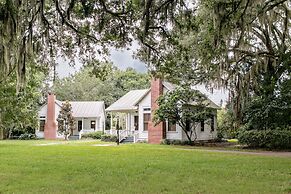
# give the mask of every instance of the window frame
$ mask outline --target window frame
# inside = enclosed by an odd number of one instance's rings
[[[90,128],[96,130],[96,121],[95,120],[91,120],[90,123]],[[93,123],[94,127],[94,129],[92,126],[92,122],[94,122],[94,125]]]
[[[40,132],[44,132],[45,128],[46,120],[44,119],[40,119],[39,122],[39,130]],[[43,124],[44,125],[41,124],[42,122]]]
[[[77,130],[80,132],[82,130],[83,122],[82,120],[78,120],[77,125]],[[81,128],[79,130],[79,126],[81,126]],[[81,121],[81,125],[80,124]]]
[[[211,130],[212,132],[215,131],[215,115],[212,115],[210,123],[211,122],[210,126],[211,124]]]
[[[151,113],[149,112],[144,112],[143,115],[143,131],[148,131],[149,125],[149,123],[151,119]],[[149,116],[147,121],[146,119],[145,121],[145,115],[148,115]],[[146,126],[148,127],[145,127]]]
[[[200,131],[203,132],[205,131],[205,121],[203,120],[201,121],[200,122]]]
[[[168,119],[167,121],[167,131],[170,132],[177,132],[177,128],[176,123],[171,123]],[[173,125],[175,128],[175,130],[169,130],[172,129]],[[171,128],[171,126],[172,126],[172,127]]]

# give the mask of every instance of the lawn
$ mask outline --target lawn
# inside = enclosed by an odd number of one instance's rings
[[[248,155],[242,154],[209,152],[202,149],[181,149],[181,147],[141,144],[130,144],[118,146],[93,146],[101,142],[93,141],[72,141],[68,143],[44,141],[0,141],[0,193],[126,193],[291,193],[291,158]]]

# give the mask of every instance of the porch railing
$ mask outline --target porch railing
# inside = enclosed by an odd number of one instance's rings
[[[138,131],[123,130],[119,130],[119,140],[120,142],[125,139],[125,138],[131,136],[129,137],[133,137],[134,141],[135,144],[138,140],[139,135]],[[109,130],[105,130],[105,134],[116,135],[118,135],[117,130],[113,129]]]
[[[130,131],[126,130],[119,130],[119,142],[120,142],[126,138],[127,136],[128,138],[128,132]]]
[[[133,131],[134,144],[135,143],[138,141],[138,137],[139,135],[138,131]]]

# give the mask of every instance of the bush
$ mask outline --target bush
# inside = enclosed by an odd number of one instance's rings
[[[101,141],[110,142],[117,142],[117,136],[115,135],[111,135],[105,134],[101,136]]]
[[[25,134],[21,134],[18,139],[21,140],[29,140],[36,139],[36,135],[31,133],[23,133]]]
[[[273,130],[260,130],[262,131],[256,130],[251,130],[249,131],[243,130],[239,132],[238,139],[240,143],[248,145],[249,147],[258,148],[279,149],[291,149],[291,130],[285,130],[275,129]]]
[[[189,141],[176,140],[164,139],[163,139],[161,143],[163,145],[190,145]]]
[[[103,132],[99,131],[95,132],[94,132],[82,134],[82,138],[88,138],[97,139],[101,139],[101,135],[102,137]]]

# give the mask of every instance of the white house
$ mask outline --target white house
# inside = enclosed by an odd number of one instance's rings
[[[162,123],[155,125],[151,120],[153,111],[158,108],[156,101],[160,95],[176,88],[174,85],[163,81],[159,79],[153,79],[151,83],[151,88],[142,90],[133,90],[129,92],[122,97],[105,110],[111,114],[111,129],[105,132],[112,134],[116,134],[116,130],[114,128],[114,120],[112,119],[112,115],[119,115],[119,119],[124,118],[125,122],[125,126],[122,125],[123,121],[120,121],[123,130],[120,130],[120,135],[122,139],[126,139],[131,136],[134,142],[141,141],[147,141],[150,143],[154,143],[159,144],[163,139],[178,140],[187,140],[187,137],[184,131],[181,129],[179,125],[173,125],[167,122]],[[216,138],[217,134],[217,118],[216,120],[218,106],[215,103],[208,99],[209,101],[209,105],[213,110],[213,117],[207,121],[199,123],[199,127],[196,130],[197,136],[197,140],[210,140]]]
[[[103,101],[70,101],[72,108],[72,114],[76,121],[76,125],[75,129],[71,132],[71,136],[75,136],[77,140],[82,133],[87,133],[97,131],[105,131],[105,117],[106,119],[105,110],[105,106]],[[40,123],[39,128],[36,132],[36,136],[40,138],[51,139],[62,138],[62,135],[58,133],[57,128],[57,122],[56,120],[59,114],[63,102],[55,99],[55,95],[49,93],[48,98],[48,102],[40,108],[39,113],[39,119]]]

